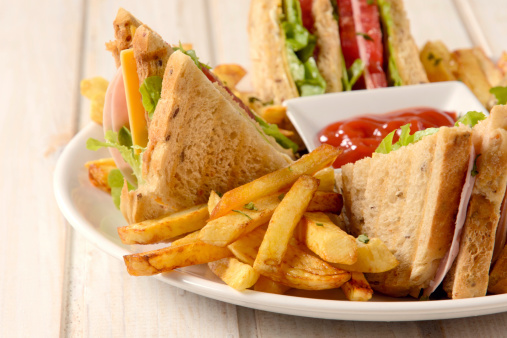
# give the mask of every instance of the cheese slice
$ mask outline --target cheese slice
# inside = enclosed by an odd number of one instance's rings
[[[146,147],[148,142],[148,134],[144,108],[142,104],[142,97],[138,87],[140,87],[139,82],[134,54],[132,49],[122,50],[120,55],[126,96],[130,128],[133,144],[143,147]],[[140,153],[140,150],[136,150],[137,153]]]

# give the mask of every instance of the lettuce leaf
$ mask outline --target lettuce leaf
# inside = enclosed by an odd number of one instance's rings
[[[437,132],[440,128],[428,128],[424,130],[418,131],[411,135],[410,134],[410,129],[411,123],[401,126],[401,131],[399,139],[396,143],[392,144],[394,136],[397,130],[395,130],[388,134],[381,142],[375,151],[375,153],[380,153],[387,154],[393,151],[397,150],[402,147],[420,141],[423,137],[431,135]]]
[[[505,87],[498,86],[490,89],[489,92],[495,96],[497,100],[497,104],[501,105],[505,105],[507,102],[507,86]]]
[[[387,36],[388,56],[388,69],[389,81],[391,85],[395,86],[399,86],[403,85],[402,80],[397,67],[396,62],[394,58],[394,50],[392,42],[392,38],[394,31],[394,25],[391,13],[391,5],[384,0],[378,0],[379,13]]]
[[[148,113],[150,120],[152,117],[158,102],[161,96],[162,84],[162,78],[158,76],[152,76],[146,78],[140,86],[139,90],[142,96],[142,103],[144,108]]]
[[[125,162],[131,166],[133,170],[134,175],[137,179],[138,184],[142,183],[141,171],[142,163],[142,154],[136,154],[135,150],[139,149],[143,151],[146,149],[138,146],[128,146],[124,144],[121,144],[118,138],[118,134],[110,130],[105,133],[104,139],[105,137],[106,143],[93,138],[88,138],[86,145],[87,149],[94,151],[98,150],[101,148],[107,148],[111,147],[117,149],[120,153]]]
[[[351,66],[347,69],[344,61],[342,61],[342,67],[343,71],[342,78],[342,83],[345,91],[351,91],[353,86],[364,72],[364,62],[360,59],[356,59]],[[342,59],[343,60],[343,56]]]
[[[459,126],[460,123],[467,125],[472,128],[473,127],[480,121],[486,119],[486,116],[481,112],[474,111],[470,111],[465,114],[465,115],[458,119],[456,123],[455,122],[455,126]]]
[[[204,67],[208,69],[212,69],[211,68],[209,65],[201,63],[199,60],[199,59],[196,54],[195,50],[191,49],[189,50],[185,50],[182,45],[180,40],[179,45],[179,47],[173,47],[173,50],[176,51],[178,50],[190,57],[193,60],[197,67],[202,68],[200,67]]]
[[[111,194],[114,203],[117,209],[121,208],[120,207],[120,203],[121,191],[123,187],[124,181],[124,177],[119,169],[114,169],[109,172],[108,177],[108,183],[111,188]],[[135,189],[135,187],[127,181],[128,191]]]
[[[298,148],[297,144],[291,141],[291,140],[281,133],[276,124],[270,124],[265,121],[261,118],[255,114],[255,119],[259,124],[263,130],[265,134],[271,136],[275,138],[276,142],[286,149],[291,149],[295,153],[297,152]]]

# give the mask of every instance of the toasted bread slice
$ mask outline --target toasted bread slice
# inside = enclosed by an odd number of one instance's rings
[[[115,40],[106,43],[106,49],[110,51],[113,55],[117,69],[121,65],[120,58],[120,52],[123,50],[128,49],[132,47],[133,40],[136,30],[142,23],[129,12],[122,8],[119,8],[115,20],[113,21],[113,25],[115,33]]]
[[[166,65],[169,58],[173,51],[170,45],[163,40],[161,36],[145,25],[142,25],[137,28],[134,38],[133,45],[134,54],[136,61],[139,83],[142,83],[147,77],[156,76],[163,77]]]
[[[387,154],[377,154],[372,158],[367,158],[342,167],[342,184],[344,203],[351,233],[357,236],[364,233],[371,237],[379,237],[388,247],[401,264],[389,272],[366,275],[373,289],[397,297],[415,293],[421,288],[426,286],[433,277],[441,260],[450,246],[454,228],[455,217],[458,209],[461,190],[465,179],[472,143],[470,128],[452,128],[442,127],[439,132],[416,143]]]
[[[224,192],[273,171],[288,165],[290,159],[279,151],[267,140],[254,120],[246,116],[233,101],[231,96],[216,83],[212,83],[187,55],[177,51],[172,54],[168,60],[163,80],[162,92],[150,125],[148,146],[143,156],[143,183],[134,191],[122,190],[121,209],[126,219],[132,223],[152,218],[198,204],[206,202],[211,191]]]
[[[492,110],[490,116],[474,128],[473,137],[476,153],[481,155],[475,160],[478,172],[469,204],[458,255],[448,275],[444,281],[444,289],[452,299],[485,296],[488,288],[489,273],[495,241],[496,230],[500,217],[501,205],[505,194],[507,182],[507,106],[495,106]]]
[[[381,0],[389,9],[389,14],[392,20],[393,25],[393,29],[389,31],[388,37],[389,43],[392,47],[392,57],[393,57],[400,76],[402,80],[402,85],[409,85],[429,82],[423,66],[419,58],[419,52],[414,40],[410,32],[410,24],[406,14],[402,0]],[[386,23],[383,22],[385,32],[386,30]]]

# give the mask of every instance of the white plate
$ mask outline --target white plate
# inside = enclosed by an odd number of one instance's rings
[[[355,116],[376,113],[385,113],[405,108],[418,107],[422,106],[457,112],[459,116],[471,110],[480,111],[489,116],[489,112],[485,109],[468,87],[461,82],[456,81],[452,82],[444,82],[410,86],[384,88],[372,90],[362,90],[293,99],[283,102],[287,107],[287,113],[289,118],[302,138],[310,152],[319,146],[318,133],[329,124]]]
[[[338,290],[311,292],[298,291],[290,295],[276,295],[252,291],[239,292],[225,285],[219,280],[204,266],[195,266],[153,277],[174,286],[211,298],[247,307],[286,314],[329,319],[368,321],[409,321],[454,318],[489,314],[507,311],[507,295],[490,296],[482,298],[459,300],[427,301],[423,302],[410,299],[397,299],[375,295],[371,301],[363,303],[345,301],[342,292]],[[119,259],[126,254],[148,250],[159,246],[128,246],[121,243],[116,232],[116,227],[125,225],[122,215],[113,205],[110,196],[95,188],[89,183],[84,163],[88,161],[108,156],[107,151],[97,152],[88,151],[84,145],[89,137],[102,138],[102,128],[94,124],[90,124],[73,138],[59,159],[54,175],[54,186],[56,198],[61,211],[74,228],[105,252]],[[149,277],[131,277],[135,278],[151,278]]]

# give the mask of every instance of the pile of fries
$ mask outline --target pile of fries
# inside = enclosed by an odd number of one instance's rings
[[[331,146],[324,145],[285,168],[279,170],[225,193],[222,197],[213,191],[207,204],[199,205],[161,218],[117,228],[123,244],[150,244],[168,241],[178,236],[187,235],[172,242],[170,246],[153,251],[123,256],[129,274],[136,276],[147,276],[171,271],[181,267],[207,263],[211,271],[228,285],[237,290],[252,288],[257,291],[282,294],[291,288],[314,290],[341,288],[349,300],[366,301],[372,297],[373,292],[363,274],[383,272],[396,267],[399,263],[381,240],[360,235],[357,239],[348,234],[332,221],[340,214],[342,207],[342,196],[335,191],[334,170],[330,166],[341,151]],[[104,174],[96,167],[108,161],[88,164],[97,173]]]

